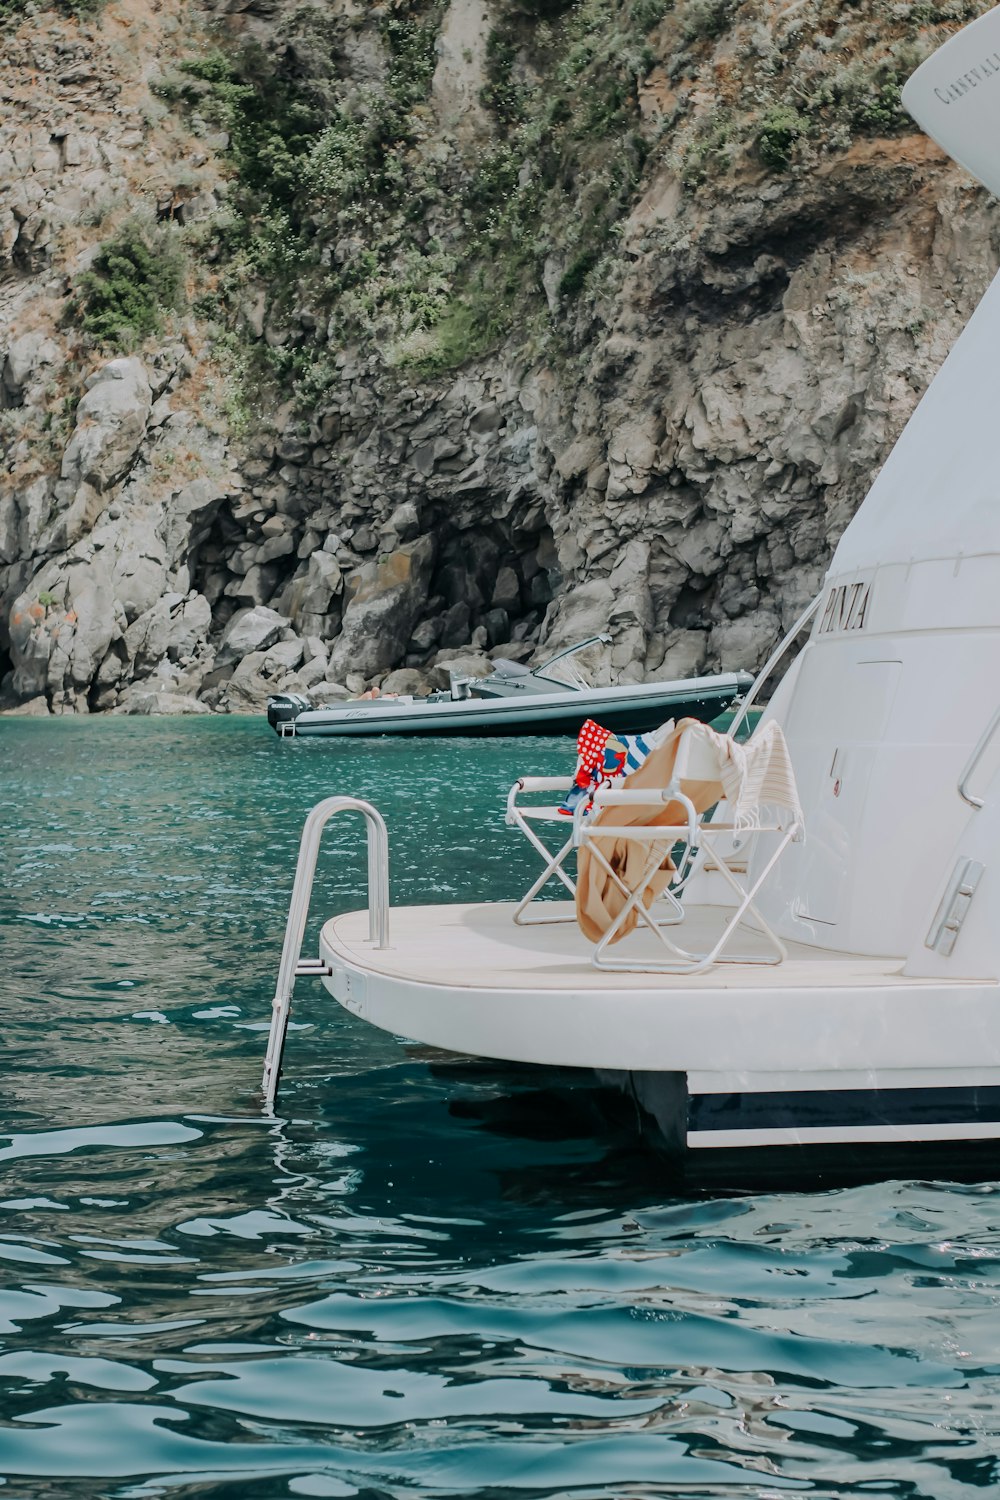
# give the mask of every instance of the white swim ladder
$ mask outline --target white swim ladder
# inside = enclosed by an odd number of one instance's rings
[[[262,1081],[265,1109],[272,1113],[277,1090],[295,980],[299,975],[321,977],[332,972],[321,959],[301,959],[301,952],[322,832],[331,818],[344,811],[361,812],[367,824],[369,940],[377,949],[389,948],[388,837],[385,821],[376,808],[366,801],[346,796],[334,796],[319,802],[307,816],[301,838],[278,975]]]

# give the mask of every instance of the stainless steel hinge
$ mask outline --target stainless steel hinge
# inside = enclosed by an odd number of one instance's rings
[[[984,871],[983,863],[964,857],[960,857],[950,878],[925,940],[926,947],[947,957],[952,953],[960,931],[968,914],[976,890]]]

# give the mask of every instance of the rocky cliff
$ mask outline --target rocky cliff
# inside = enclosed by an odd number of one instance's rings
[[[3,707],[22,712],[251,710],[282,687],[336,698],[374,681],[418,689],[458,657],[474,670],[608,628],[614,638],[598,669],[605,681],[757,665],[816,589],[834,543],[993,272],[1000,247],[1000,211],[904,119],[898,87],[922,56],[986,4],[804,0],[398,0],[367,6],[351,0],[228,0],[194,11],[181,0],[114,0],[96,13],[50,11],[5,0],[0,72],[0,670]]]

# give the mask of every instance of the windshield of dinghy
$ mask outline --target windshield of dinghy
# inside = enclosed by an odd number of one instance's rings
[[[610,644],[610,636],[602,634],[590,637],[563,650],[534,668],[532,675],[578,691],[588,690],[593,685],[587,672],[587,664],[577,659],[589,646]]]

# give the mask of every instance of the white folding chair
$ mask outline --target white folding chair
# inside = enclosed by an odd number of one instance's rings
[[[574,881],[562,866],[574,848],[573,820],[570,816],[560,813],[557,805],[541,805],[522,802],[518,799],[524,794],[555,792],[565,795],[574,784],[570,777],[522,777],[512,786],[508,796],[505,820],[507,826],[518,828],[543,859],[544,869],[522,898],[515,909],[513,919],[517,925],[533,925],[576,920],[575,913],[545,911],[552,903],[542,902],[530,916],[527,909],[550,880],[557,879],[565,888],[571,899],[575,899],[576,888]],[[559,825],[558,846],[547,844],[532,825]]]
[[[598,790],[589,819],[574,819],[574,843],[591,855],[615,883],[625,902],[597,943],[591,959],[596,967],[609,970],[698,974],[718,963],[778,964],[788,955],[784,944],[760,912],[754,900],[789,843],[802,837],[802,825],[793,781],[785,802],[740,807],[741,821],[728,821],[719,816],[726,808],[722,783],[723,738],[701,724],[690,726],[680,737],[670,783],[661,789]],[[717,939],[706,952],[693,952],[672,940],[666,928],[676,928],[685,915],[679,895],[697,869],[718,871],[735,898]],[[650,931],[665,951],[664,958],[611,958],[606,951],[634,925]],[[649,884],[679,842],[685,847],[673,881],[662,894],[674,905],[667,917],[656,915],[645,899]],[[646,846],[649,852],[635,881],[626,883],[605,852],[608,845],[619,840]],[[650,807],[658,802],[678,806],[682,817],[667,824],[612,823],[613,809],[634,806]],[[747,816],[754,836],[774,838],[771,855],[753,868],[731,857],[733,845],[748,836]],[[752,916],[755,936],[764,938],[772,954],[726,952],[736,932]],[[719,795],[715,813],[699,814],[684,787],[716,783]],[[781,730],[773,724],[771,735],[781,737]]]
[[[579,801],[576,821],[555,805],[541,805],[519,800],[523,794],[559,792],[563,799],[576,783],[573,777],[521,777],[509,791],[505,816],[507,826],[519,828],[543,860],[544,869],[516,907],[513,919],[518,926],[576,921],[574,913],[550,913],[544,909],[549,903],[542,903],[537,911],[527,916],[527,909],[550,880],[559,879],[571,898],[575,898],[576,886],[564,866],[575,847],[574,823],[589,813],[591,802],[589,794]],[[632,743],[628,754],[635,758],[625,764],[636,764],[674,728],[672,718],[655,731],[648,733],[638,740],[639,750]],[[546,843],[532,825],[546,824],[560,828],[558,847]],[[678,903],[668,896],[666,901],[680,914],[681,909]],[[565,840],[560,836],[564,829],[566,833]]]

